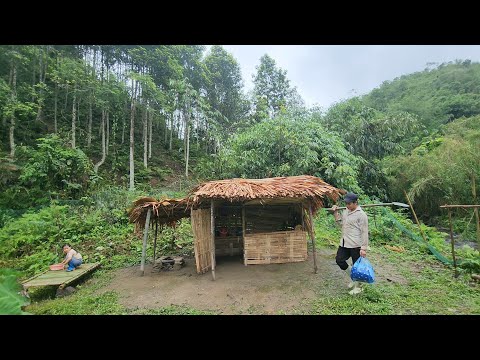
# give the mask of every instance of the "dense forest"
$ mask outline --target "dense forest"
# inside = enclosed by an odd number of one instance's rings
[[[445,212],[438,207],[444,204],[475,204],[474,186],[480,187],[480,65],[469,60],[429,65],[425,70],[386,81],[368,94],[339,101],[327,109],[306,106],[284,70],[267,54],[260,58],[253,80],[254,89],[246,93],[238,61],[220,45],[211,47],[179,45],[144,46],[74,45],[2,45],[0,51],[0,266],[16,269],[22,277],[34,274],[44,266],[58,259],[60,244],[67,241],[82,245],[88,257],[104,260],[103,248],[115,248],[118,264],[127,264],[139,250],[124,211],[136,196],[149,195],[158,197],[182,195],[190,186],[204,180],[239,177],[256,178],[307,174],[318,176],[334,186],[359,193],[364,201],[405,201],[404,191],[408,194],[421,219],[431,226],[447,227]],[[186,249],[191,244],[188,225],[182,222],[177,229],[180,235],[166,230],[162,249],[167,252],[180,243]],[[455,231],[463,232],[475,240],[475,223],[470,212],[454,211]],[[473,263],[480,267],[478,251],[471,251]]]

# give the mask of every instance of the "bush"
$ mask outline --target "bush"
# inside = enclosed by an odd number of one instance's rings
[[[62,139],[55,135],[48,135],[47,137],[38,139],[38,145],[36,150],[25,149],[28,160],[23,168],[19,179],[22,185],[29,189],[31,188],[40,190],[45,194],[42,198],[46,196],[53,198],[77,199],[86,194],[90,183],[90,177],[94,175],[91,162],[82,150],[69,148]]]

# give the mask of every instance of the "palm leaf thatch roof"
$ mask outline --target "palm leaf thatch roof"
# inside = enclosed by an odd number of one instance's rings
[[[301,201],[306,206],[311,206],[313,214],[317,212],[319,208],[323,207],[326,198],[336,202],[341,194],[346,194],[345,190],[336,188],[317,177],[305,175],[299,176],[281,177],[258,179],[231,179],[211,181],[200,184],[191,190],[185,199],[168,199],[158,200],[148,197],[144,197],[136,200],[129,212],[130,221],[141,227],[145,224],[147,211],[150,207],[153,211],[153,217],[157,219],[160,225],[172,225],[181,218],[190,216],[190,209],[201,207],[212,200],[220,200],[232,202],[246,202],[257,199],[261,201],[268,199],[287,199]]]
[[[129,219],[131,223],[135,223],[138,230],[144,227],[145,225],[148,209],[152,209],[152,218],[156,218],[160,226],[166,225],[170,226],[174,226],[177,220],[190,216],[190,211],[187,211],[187,203],[186,199],[165,199],[157,200],[151,197],[141,197],[133,202],[133,206],[128,211]]]
[[[189,197],[195,206],[207,199],[220,199],[232,202],[243,202],[256,199],[262,199],[285,198],[306,200],[312,204],[314,213],[323,205],[323,199],[328,198],[336,202],[340,194],[345,194],[344,190],[338,189],[327,183],[317,177],[305,175],[300,176],[281,177],[258,179],[233,179],[210,181],[199,185],[190,192]]]

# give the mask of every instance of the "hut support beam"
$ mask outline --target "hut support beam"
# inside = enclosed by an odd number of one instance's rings
[[[315,242],[313,226],[314,227],[313,221],[312,208],[310,204],[309,209],[310,229],[310,236],[312,243],[313,252],[314,268],[314,272],[316,275],[318,268],[317,270],[316,257],[316,253]]]
[[[155,265],[156,257],[156,248],[157,244],[158,226],[158,219],[157,217],[155,224],[155,235],[154,240],[153,257],[153,262]]]
[[[210,250],[211,258],[211,259],[212,280],[215,281],[215,229],[214,208],[214,203],[212,199],[211,204],[211,252]]]
[[[246,226],[245,211],[245,207],[243,203],[242,206],[242,230],[243,244],[244,252],[243,250],[244,261],[244,265],[247,266],[247,265],[245,257],[245,244]]]
[[[144,268],[145,264],[146,250],[147,244],[148,232],[151,214],[151,209],[148,209],[147,215],[146,218],[144,233],[143,242],[142,255],[141,262],[141,266],[142,276],[143,276],[145,272]]]
[[[449,219],[450,233],[451,245],[452,255],[454,267],[454,276],[456,279],[459,275],[457,269],[454,244],[453,230],[451,213],[451,209],[449,207],[448,209],[448,215]]]

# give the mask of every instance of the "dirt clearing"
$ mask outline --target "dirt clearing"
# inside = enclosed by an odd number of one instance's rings
[[[120,303],[128,308],[159,308],[171,305],[187,306],[201,310],[210,310],[223,314],[286,314],[301,313],[304,308],[308,307],[309,302],[319,296],[325,295],[332,296],[344,294],[347,290],[343,274],[335,262],[335,249],[320,249],[317,253],[318,274],[313,274],[313,258],[310,253],[308,261],[297,263],[244,266],[240,257],[217,257],[216,281],[212,281],[211,273],[196,275],[194,259],[186,259],[186,265],[180,270],[153,272],[151,265],[146,266],[145,276],[141,277],[138,266],[117,270],[111,283],[100,291],[114,291],[118,293]],[[381,266],[377,260],[372,257],[375,261],[377,281],[390,281],[394,279],[403,283],[405,279],[392,276],[390,266]]]

